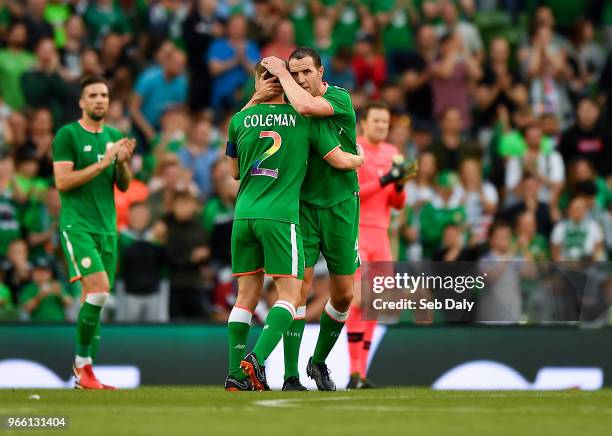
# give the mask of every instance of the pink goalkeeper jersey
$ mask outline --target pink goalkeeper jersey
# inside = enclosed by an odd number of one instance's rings
[[[390,214],[391,208],[400,209],[404,207],[405,199],[405,192],[396,192],[394,183],[388,185],[383,188],[380,184],[380,177],[385,174],[391,169],[394,155],[399,154],[397,149],[394,145],[387,143],[381,143],[377,145],[370,145],[365,137],[358,137],[356,142],[363,147],[365,155],[364,164],[357,170],[360,189],[360,227],[373,227],[388,230],[390,223]]]

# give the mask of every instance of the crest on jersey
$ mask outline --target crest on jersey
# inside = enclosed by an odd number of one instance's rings
[[[88,145],[90,144],[86,145],[85,145],[83,149],[84,152],[88,152],[92,151],[92,145]]]
[[[83,268],[87,269],[91,267],[92,261],[90,257],[86,257],[81,260],[81,264]]]

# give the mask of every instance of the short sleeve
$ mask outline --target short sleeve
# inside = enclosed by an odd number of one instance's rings
[[[550,172],[549,176],[551,181],[555,183],[563,183],[565,180],[565,167],[561,156],[558,152],[554,151],[549,157],[551,165]]]
[[[324,159],[334,150],[340,146],[337,136],[333,135],[329,128],[329,123],[325,123],[324,119],[319,121],[311,121],[310,136],[310,146],[320,157]]]
[[[57,133],[53,141],[52,148],[52,154],[53,162],[76,162],[76,155],[75,151],[74,142],[71,135],[69,130],[62,128]]]
[[[329,92],[325,94],[322,98],[329,102],[334,112],[332,116],[352,116],[353,109],[352,102],[350,96],[347,91],[341,91],[339,90],[335,92]]]

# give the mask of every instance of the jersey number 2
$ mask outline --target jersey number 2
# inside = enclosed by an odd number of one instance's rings
[[[273,142],[272,146],[256,159],[252,167],[251,171],[251,175],[256,176],[266,176],[271,177],[276,179],[278,176],[278,169],[261,168],[260,165],[267,159],[279,151],[282,143],[282,138],[277,132],[273,131],[262,131],[259,136],[259,138],[272,138]]]

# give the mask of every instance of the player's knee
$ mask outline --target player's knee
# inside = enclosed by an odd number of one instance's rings
[[[109,293],[107,292],[96,292],[94,293],[88,293],[85,298],[85,301],[90,304],[97,306],[103,307],[108,299],[109,297]]]
[[[330,299],[334,308],[339,311],[344,312],[349,309],[350,306],[353,299],[353,294],[352,289],[344,289],[333,293]]]

